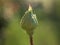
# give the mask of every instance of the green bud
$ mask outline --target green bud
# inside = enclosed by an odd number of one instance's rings
[[[27,10],[22,18],[20,23],[22,28],[26,30],[29,35],[32,35],[35,28],[37,27],[38,23],[36,16],[36,14],[33,14],[33,12],[31,7],[30,5],[28,10]]]

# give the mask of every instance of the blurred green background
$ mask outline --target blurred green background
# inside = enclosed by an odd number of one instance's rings
[[[4,45],[30,45],[30,42],[29,42],[29,35],[26,33],[26,31],[22,29],[20,25],[20,21],[25,12],[28,9],[28,4],[31,3],[32,6],[33,8],[34,13],[37,15],[37,18],[39,23],[36,29],[34,30],[33,39],[34,40],[34,45],[60,45],[60,1],[59,0],[53,0],[53,1],[50,1],[50,0],[45,0],[45,2],[44,2],[44,0],[43,0],[43,2],[39,2],[38,0],[36,1],[33,0],[33,1],[30,0],[29,2],[28,0],[13,0],[13,1],[10,1],[10,0],[4,0],[2,1],[2,0],[0,1],[0,20],[2,20],[2,21],[0,21],[0,22],[2,22],[2,24],[0,23],[0,28],[1,28],[1,25],[3,25],[2,28],[3,28],[4,35],[3,35],[5,41],[4,41]],[[3,21],[3,19],[5,20],[4,22],[2,22]],[[8,22],[7,24],[6,22]],[[5,24],[5,26],[3,24]],[[2,29],[0,29],[1,31]],[[44,3],[47,3],[47,4]],[[49,3],[51,3],[49,4]],[[7,21],[5,22],[5,21]],[[6,25],[8,25],[6,26]],[[50,1],[50,2],[49,1]],[[48,4],[48,5],[47,5]],[[51,4],[51,5],[50,5]],[[50,6],[49,5],[50,5]],[[6,24],[5,23],[6,23]],[[0,40],[1,40],[1,39]],[[3,42],[2,43],[3,43]]]

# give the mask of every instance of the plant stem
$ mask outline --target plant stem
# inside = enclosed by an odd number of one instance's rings
[[[31,34],[30,37],[30,45],[33,45],[33,38]]]
[[[0,45],[4,45],[5,43],[4,33],[3,30],[0,30]]]

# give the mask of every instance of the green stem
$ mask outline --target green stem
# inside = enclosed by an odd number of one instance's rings
[[[4,33],[2,29],[0,32],[0,45],[5,45],[5,42]]]

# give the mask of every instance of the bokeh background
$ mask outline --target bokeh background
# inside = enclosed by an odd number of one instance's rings
[[[30,3],[32,7],[34,12],[36,15],[39,23],[37,27],[34,31],[33,39],[34,41],[34,45],[60,45],[60,0],[0,0],[0,45],[30,45],[29,41],[29,37],[25,30],[22,29],[20,25],[20,21],[25,12],[28,8],[28,6]]]

